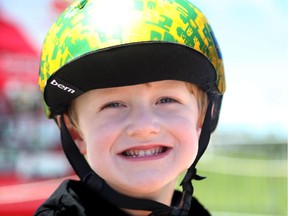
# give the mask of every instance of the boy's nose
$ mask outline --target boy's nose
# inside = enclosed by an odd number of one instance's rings
[[[157,117],[156,116],[154,112],[149,109],[142,109],[135,111],[131,112],[130,116],[129,117],[130,119],[128,125],[126,129],[126,133],[130,136],[139,137],[144,137],[151,136],[151,135],[159,133],[161,128]]]

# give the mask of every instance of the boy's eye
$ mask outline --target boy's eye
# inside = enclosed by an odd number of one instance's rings
[[[160,99],[157,103],[173,103],[178,101],[174,99],[169,97],[164,97]]]
[[[110,102],[112,103],[108,103],[101,107],[101,110],[108,108],[115,108],[124,107],[124,105],[118,102]]]

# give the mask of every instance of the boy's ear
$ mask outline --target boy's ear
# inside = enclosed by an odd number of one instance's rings
[[[202,129],[202,125],[199,126],[198,124],[197,129],[197,134],[199,139],[201,134]]]
[[[83,137],[81,132],[71,121],[69,117],[65,114],[63,115],[65,124],[71,136],[78,148],[81,154],[85,155],[86,153],[86,145],[82,137]],[[61,116],[57,116],[57,122],[59,126],[61,125],[60,122],[61,122],[60,120]]]

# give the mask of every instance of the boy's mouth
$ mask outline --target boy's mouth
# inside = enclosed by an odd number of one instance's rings
[[[143,157],[159,155],[167,151],[168,148],[166,147],[154,147],[156,148],[146,149],[130,149],[126,151],[125,151],[121,154],[126,157],[133,158]]]

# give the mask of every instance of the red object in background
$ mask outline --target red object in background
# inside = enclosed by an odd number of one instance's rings
[[[0,17],[0,91],[6,88],[6,85],[9,85],[9,82],[17,82],[33,84],[37,85],[38,73],[39,63],[39,59],[40,53],[35,51],[32,45],[28,41],[24,34],[16,26]]]
[[[24,183],[16,177],[4,178],[0,177],[0,216],[32,216],[36,209],[50,196],[63,180],[68,178],[71,179],[79,179],[75,175],[56,179],[37,181],[33,180],[33,182],[28,182]]]
[[[0,48],[1,52],[11,52],[24,54],[31,55],[35,55],[36,53],[34,49],[29,44],[26,39],[23,35],[17,28],[17,27],[7,21],[3,18],[0,17]]]
[[[15,204],[11,204],[1,205],[0,203],[0,212],[1,216],[32,216],[35,211],[34,210],[37,206],[41,205],[42,201],[40,200],[38,201],[24,202]]]
[[[72,0],[54,0],[52,3],[52,8],[57,12],[60,14],[61,13],[74,1]]]
[[[23,86],[28,85],[36,86],[38,88],[37,79],[38,81],[38,71],[39,67],[40,51],[36,51],[33,46],[29,42],[25,36],[25,32],[22,32],[17,26],[0,16],[0,97],[4,97],[4,92],[10,91],[14,92],[15,91],[14,87],[21,92]],[[65,178],[49,179],[32,179],[28,180],[15,174],[15,170],[7,171],[6,169],[5,173],[0,173],[0,216],[32,216],[35,211],[54,191]],[[72,178],[76,178],[73,175]]]

